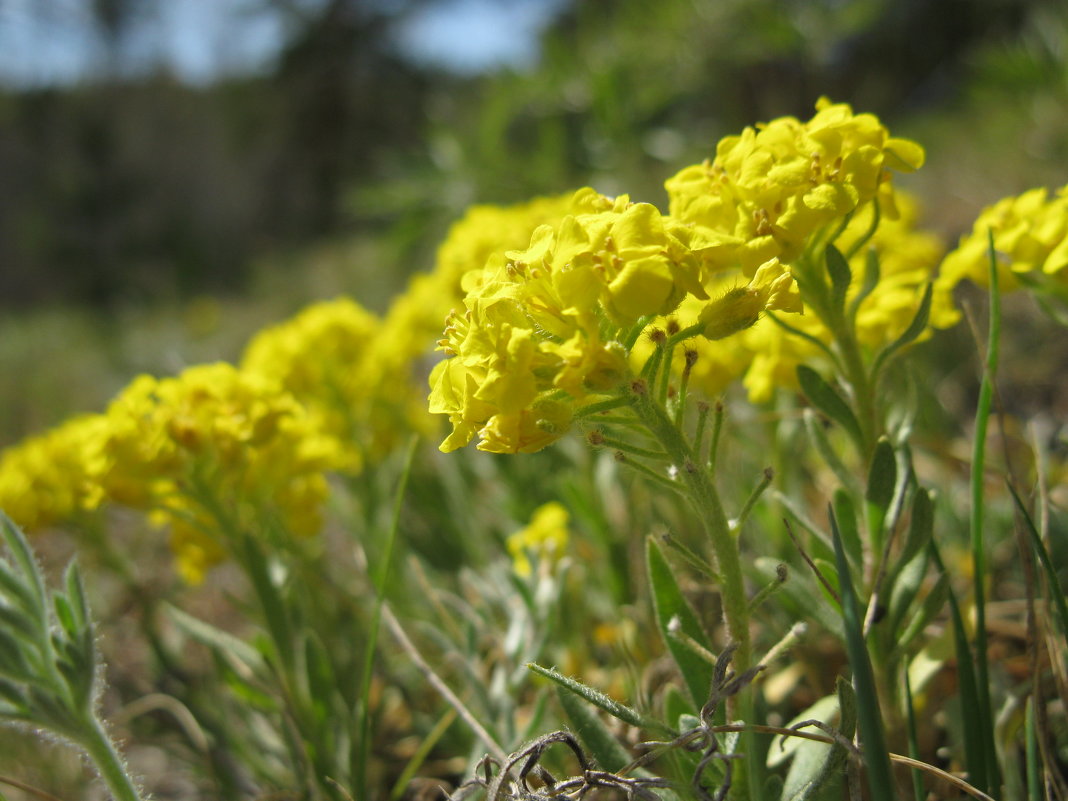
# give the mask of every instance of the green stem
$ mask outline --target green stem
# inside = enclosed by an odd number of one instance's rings
[[[86,723],[80,743],[97,769],[116,801],[140,801],[140,796],[136,788],[123,766],[121,759],[99,720],[94,716]]]
[[[987,429],[992,405],[994,379],[998,367],[1001,317],[997,267],[992,232],[989,233],[989,250],[990,254],[989,325],[987,350],[977,407],[970,482],[971,498],[970,534],[973,562],[976,626],[975,659],[980,707],[978,711],[982,719],[987,762],[987,774],[980,789],[997,792],[1000,780],[993,734],[993,719],[988,666],[985,599],[986,561],[983,531],[984,523],[984,479]]]
[[[871,382],[861,354],[859,345],[851,328],[845,324],[835,326],[835,336],[841,355],[846,378],[852,389],[853,399],[861,432],[863,447],[862,457],[867,461],[873,452],[878,433],[876,406]]]
[[[721,581],[722,601],[728,637],[737,646],[733,658],[733,670],[740,676],[752,666],[752,648],[749,627],[749,610],[737,541],[731,532],[728,519],[708,468],[695,456],[685,438],[661,406],[654,401],[646,389],[634,395],[634,409],[652,436],[658,440],[677,468],[688,495],[708,535]],[[755,743],[750,736],[743,735],[748,742],[741,743],[740,748],[746,755],[742,772],[746,778],[738,784],[748,790],[748,797],[754,801],[759,798],[759,767],[756,763]],[[753,701],[751,692],[747,689],[728,699],[728,713],[732,719],[753,723]]]

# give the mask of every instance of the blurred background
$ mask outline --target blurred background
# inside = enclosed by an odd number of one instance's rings
[[[681,167],[711,155],[717,139],[755,122],[789,113],[807,118],[820,94],[879,114],[896,135],[914,138],[927,147],[928,165],[902,183],[922,196],[927,223],[952,243],[985,204],[1033,186],[1068,183],[1068,4],[1059,0],[449,0],[0,0],[0,446],[75,412],[96,410],[137,371],[172,371],[192,362],[236,357],[250,333],[313,300],[346,292],[380,312],[413,271],[429,269],[446,227],[474,202],[507,203],[587,185],[665,206],[663,181]]]

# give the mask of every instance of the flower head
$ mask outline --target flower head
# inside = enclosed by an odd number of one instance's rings
[[[1052,280],[1062,284],[1068,282],[1068,185],[1051,196],[1046,188],[1032,189],[1018,196],[1004,198],[981,212],[970,233],[962,237],[957,248],[947,256],[942,264],[939,284],[950,289],[965,278],[985,287],[990,283],[989,234],[992,233],[997,264],[999,288],[1003,291],[1011,291],[1019,287],[1021,280]]]
[[[566,549],[569,537],[569,515],[566,508],[556,502],[549,502],[536,509],[530,523],[522,529],[510,535],[507,540],[507,548],[513,559],[515,572],[520,576],[525,577],[530,575],[532,571],[530,556],[534,555],[541,559],[558,560]]]
[[[806,123],[791,117],[778,118],[719,141],[714,160],[685,168],[667,182],[671,216],[692,225],[708,239],[731,237],[739,244],[734,248],[720,248],[714,252],[715,261],[720,268],[736,264],[749,274],[773,256],[790,263],[802,252],[806,239],[816,230],[878,197],[888,216],[894,216],[894,199],[889,170],[912,171],[923,164],[923,149],[909,140],[892,138],[877,117],[869,114],[855,115],[849,106],[819,99],[815,116]]]

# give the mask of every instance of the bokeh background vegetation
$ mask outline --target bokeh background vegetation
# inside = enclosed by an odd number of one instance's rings
[[[399,33],[416,14],[449,14],[457,0],[241,0],[223,36],[239,41],[252,15],[275,15],[283,33],[278,49],[253,70],[190,83],[165,64],[132,57],[147,22],[161,16],[162,0],[40,0],[36,3],[0,3],[0,25],[15,26],[17,13],[84,27],[97,51],[78,80],[47,83],[9,80],[0,97],[0,369],[9,378],[0,392],[0,442],[7,443],[80,410],[96,410],[137,370],[168,370],[213,357],[232,358],[252,331],[314,299],[347,292],[380,311],[412,271],[427,269],[447,225],[472,202],[508,202],[588,184],[663,205],[662,176],[708,155],[716,139],[756,121],[792,113],[805,118],[821,93],[880,115],[895,132],[926,144],[929,164],[907,184],[924,198],[926,219],[952,242],[985,203],[1035,185],[1060,186],[1068,177],[1068,12],[1058,0],[720,0],[667,0],[652,6],[639,0],[553,2],[534,64],[457,71],[429,59]]]
[[[1,447],[82,411],[97,411],[140,371],[164,374],[214,359],[236,360],[252,333],[311,302],[345,293],[380,313],[412,273],[428,270],[447,227],[475,202],[507,203],[587,185],[665,206],[663,178],[708,156],[717,140],[757,121],[792,114],[807,119],[820,94],[877,114],[896,135],[922,142],[929,158],[924,169],[900,182],[922,198],[925,222],[952,244],[986,204],[1028,188],[1068,184],[1068,6],[1057,0],[554,0],[532,63],[470,70],[431,60],[399,35],[420,13],[448,13],[460,0],[232,0],[242,13],[275,16],[284,32],[276,51],[250,71],[226,71],[194,83],[164,65],[129,58],[140,29],[170,0],[39,0],[18,7],[46,15],[74,14],[97,49],[91,69],[72,82],[9,82],[0,89],[0,430]],[[615,584],[600,593],[613,602],[581,613],[596,621],[635,599],[646,519],[629,519],[618,496],[592,502],[610,483],[577,487],[597,471],[578,442],[535,463],[475,457],[453,470],[433,461],[423,466],[422,479],[441,473],[419,508],[443,507],[439,518],[407,518],[409,543],[432,567],[458,573],[485,542],[506,537],[508,521],[524,521],[536,504],[562,496],[576,509],[580,531],[604,535],[584,553],[610,552]],[[1026,297],[1007,299],[1005,402],[1066,419],[1068,346],[1051,340]],[[951,432],[972,412],[978,372],[968,331],[960,330],[926,346],[944,416],[930,424]],[[111,614],[102,631],[110,654],[131,656],[118,670],[117,694],[144,692],[136,626],[111,609],[106,595],[98,606]],[[224,579],[188,597],[192,610],[226,627]],[[131,551],[146,581],[171,572],[163,543],[137,543]],[[486,505],[462,517],[447,496],[465,481]],[[62,562],[71,546],[45,543],[44,558]],[[0,25],[11,25],[14,5],[0,0]],[[76,759],[56,785],[76,786]],[[391,489],[369,476],[367,485],[388,499]],[[243,36],[241,13],[225,36]],[[804,663],[819,664],[828,654],[813,652]],[[628,504],[650,503],[639,490]],[[465,526],[492,532],[469,537]]]

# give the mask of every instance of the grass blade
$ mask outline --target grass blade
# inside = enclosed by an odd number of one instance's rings
[[[872,801],[895,801],[894,786],[889,757],[873,673],[862,631],[863,620],[833,508],[828,506],[842,602],[842,612],[847,648],[857,698],[859,727],[870,794]]]
[[[402,504],[411,471],[419,437],[413,436],[410,441],[394,499],[391,522],[374,585],[377,589],[374,609],[366,639],[360,693],[358,697],[360,710],[359,717],[359,736],[355,746],[354,763],[351,769],[354,786],[361,789],[364,798],[370,795],[366,782],[367,763],[371,744],[371,721],[369,700],[374,658],[381,619],[386,585],[389,575],[393,549],[396,541]]]
[[[976,668],[978,711],[984,750],[983,773],[973,777],[973,783],[984,792],[996,792],[1000,783],[996,747],[994,741],[994,726],[989,677],[984,583],[987,577],[986,559],[983,529],[984,521],[984,480],[987,430],[992,406],[994,379],[998,365],[1001,321],[997,263],[992,230],[989,234],[990,285],[988,296],[990,304],[988,342],[976,414],[971,469],[970,493],[971,507],[970,534],[973,563],[976,628],[974,657]]]
[[[907,719],[907,731],[909,751],[909,756],[919,762],[921,758],[919,751],[918,739],[912,691],[907,668],[903,671]],[[923,801],[926,797],[923,788],[922,778],[918,769],[912,767],[911,774],[915,801]]]
[[[1024,522],[1029,533],[1036,553],[1046,573],[1049,590],[1061,624],[1062,634],[1068,648],[1068,604],[1049,553],[1030,515],[1012,484],[1007,482],[1015,504]]]
[[[964,739],[965,763],[970,781],[974,786],[986,776],[986,769],[984,765],[985,747],[982,741],[981,720],[979,716],[979,702],[973,658],[956,595],[950,587],[948,595],[951,613],[958,678],[961,721]],[[929,543],[930,554],[941,575],[948,575],[933,539]]]

